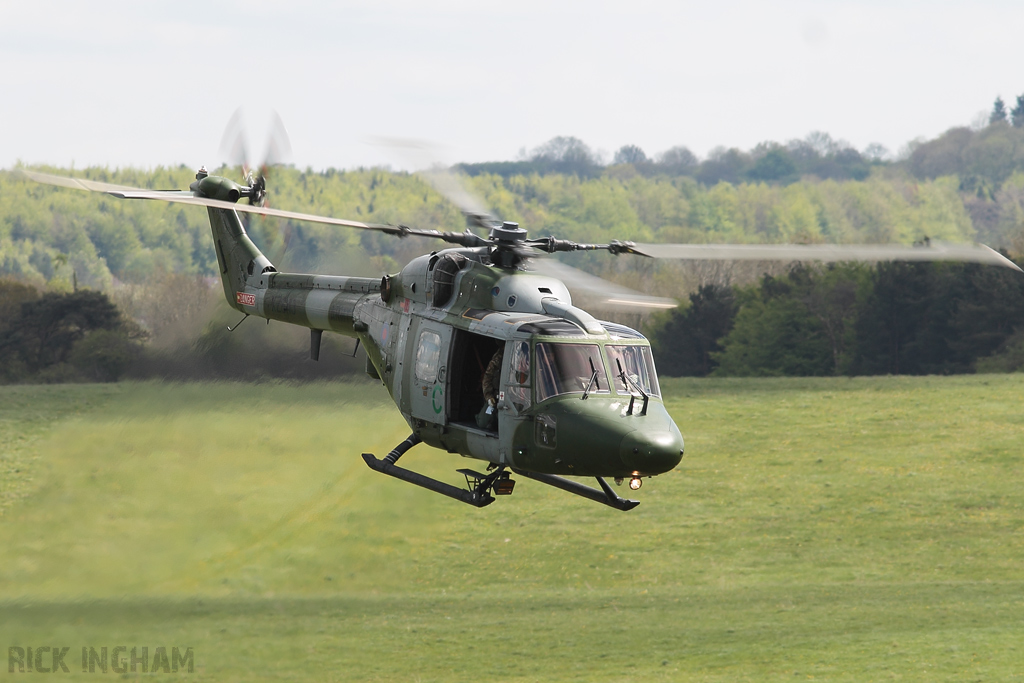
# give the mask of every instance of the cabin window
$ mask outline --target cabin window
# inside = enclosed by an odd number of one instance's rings
[[[542,401],[550,397],[568,393],[582,393],[589,388],[590,393],[609,393],[609,386],[605,372],[605,368],[598,345],[582,344],[538,343],[536,349],[537,400]]]
[[[530,386],[530,353],[528,341],[519,341],[511,343],[511,355],[509,363],[509,372],[507,382],[507,393],[518,413],[531,406]]]
[[[430,331],[424,331],[420,334],[416,352],[415,365],[415,374],[418,379],[425,382],[435,382],[440,358],[441,340],[437,333]]]
[[[646,393],[653,396],[660,396],[660,390],[650,347],[644,346],[607,345],[605,349],[607,354],[616,389],[619,393],[626,394],[631,393],[631,389],[622,377],[623,373]]]

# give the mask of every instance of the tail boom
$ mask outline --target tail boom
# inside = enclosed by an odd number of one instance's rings
[[[250,278],[243,290],[234,293],[234,302],[238,310],[253,315],[320,330],[328,330],[348,336],[356,336],[353,326],[353,312],[358,301],[368,295],[380,293],[380,281],[372,278],[365,278],[268,272]]]

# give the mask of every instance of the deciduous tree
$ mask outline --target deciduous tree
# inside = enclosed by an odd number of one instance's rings
[[[690,305],[682,310],[673,310],[651,337],[658,362],[659,371],[670,376],[707,376],[718,366],[711,354],[721,351],[720,340],[731,330],[738,306],[732,288],[715,285],[707,285],[690,295]]]
[[[635,145],[624,145],[614,154],[613,164],[640,164],[648,161],[647,156],[641,148]]]

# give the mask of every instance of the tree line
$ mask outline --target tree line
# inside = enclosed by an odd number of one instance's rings
[[[267,378],[311,380],[351,375],[363,369],[362,359],[353,358],[353,341],[328,334],[324,339],[320,363],[308,361],[308,332],[285,325],[254,325],[237,334],[228,331],[225,307],[217,305],[220,292],[207,287],[202,280],[169,275],[159,282],[158,300],[184,302],[174,294],[192,287],[200,293],[200,310],[179,310],[174,331],[158,328],[158,337],[142,327],[128,311],[139,310],[143,303],[93,290],[55,291],[43,292],[16,280],[0,278],[0,383],[113,382],[123,378],[156,378],[182,380],[211,379],[257,380]]]
[[[689,296],[689,303],[654,320],[648,330],[661,374],[672,376],[817,376],[899,374],[946,374],[1024,371],[1024,276],[1010,269],[963,263],[905,263],[808,265],[797,263],[780,275],[765,275],[753,285],[704,285]],[[305,330],[285,325],[253,325],[242,333],[229,332],[225,306],[216,311],[220,292],[199,280],[192,281],[200,305],[175,323],[176,341],[164,330],[157,341],[125,309],[142,310],[140,301],[120,301],[121,306],[99,291],[44,292],[12,279],[0,279],[0,383],[22,382],[113,381],[123,378],[205,379],[214,378],[253,380],[263,378],[315,379],[355,374],[363,368],[352,341],[328,334],[321,363],[308,362]],[[165,301],[190,287],[189,279],[169,275],[160,282],[157,294]]]
[[[643,176],[629,165],[608,168],[598,177],[586,178],[565,174],[503,176],[483,173],[465,180],[502,219],[517,221],[531,233],[592,242],[623,239],[645,242],[790,242],[909,243],[928,238],[956,242],[980,241],[1019,252],[1024,234],[1024,172],[1012,175],[982,200],[957,175],[923,179],[889,168],[876,168],[865,180],[807,179],[786,185],[763,182],[721,182],[708,186],[691,177]],[[0,174],[0,273],[42,286],[72,287],[74,278],[86,287],[109,292],[125,283],[139,285],[164,272],[215,278],[217,267],[206,214],[201,208],[129,200],[38,185],[7,171]],[[277,170],[270,182],[271,202],[277,207],[369,221],[462,232],[466,225],[460,211],[417,176],[378,170],[312,172],[285,168]],[[400,240],[386,235],[301,223],[254,220],[249,233],[280,270],[338,272],[368,276],[397,271],[409,258],[437,246],[419,238]],[[187,187],[195,170],[181,167],[151,171],[88,169],[79,174],[105,182],[153,188]],[[596,255],[578,255],[574,263],[601,275],[610,267]],[[678,282],[668,295],[684,295],[688,287]],[[236,169],[218,169],[222,173],[239,178]]]
[[[620,147],[609,162],[578,138],[565,136],[555,138],[527,153],[524,148],[518,160],[457,164],[454,168],[468,175],[496,175],[506,178],[522,175],[568,174],[583,178],[596,178],[611,169],[626,166],[646,177],[667,176],[688,176],[707,186],[723,182],[789,184],[805,179],[863,180],[878,168],[898,169],[922,180],[951,175],[960,176],[966,192],[993,193],[1014,173],[1024,171],[1024,95],[1019,95],[1012,110],[1008,110],[1001,97],[997,97],[985,125],[953,127],[934,140],[913,140],[896,157],[880,143],[873,143],[861,150],[820,130],[784,143],[766,141],[749,150],[718,146],[702,160],[683,144],[650,156],[638,145],[628,144]]]
[[[597,178],[610,169],[627,166],[644,177],[691,177],[703,184],[758,182],[790,184],[810,175],[820,179],[863,180],[871,173],[872,167],[885,165],[889,151],[879,144],[869,145],[864,151],[858,151],[845,141],[835,140],[827,133],[815,132],[802,139],[791,140],[787,143],[765,142],[748,151],[733,148],[719,147],[712,150],[706,159],[701,160],[686,146],[675,146],[650,158],[641,147],[632,144],[624,145],[615,152],[610,164],[605,164],[600,155],[576,137],[556,137],[515,161],[507,161],[457,164],[454,168],[468,175],[496,175],[506,178],[525,175],[568,174],[583,178]]]
[[[865,264],[795,265],[781,276],[764,275],[758,283],[747,286],[706,285],[690,295],[688,305],[663,316],[650,333],[661,373],[674,376],[812,376],[902,374],[946,374],[1017,371],[1024,368],[1024,275],[1010,269],[963,263],[897,263]]]
[[[501,218],[518,221],[531,232],[587,241],[615,238],[645,241],[730,242],[910,242],[925,238],[978,242],[1024,252],[1024,100],[1008,113],[998,100],[987,127],[951,129],[934,140],[908,144],[905,158],[895,163],[878,144],[860,151],[822,132],[785,143],[766,142],[749,151],[720,147],[701,160],[683,145],[650,157],[636,145],[623,145],[608,165],[581,140],[569,137],[554,138],[517,161],[455,166],[467,174],[466,182]],[[35,185],[8,171],[0,173],[0,273],[37,284],[78,279],[87,287],[108,291],[118,283],[140,283],[161,271],[214,277],[216,265],[204,211],[188,207],[129,201]],[[278,167],[269,183],[274,206],[370,221],[460,231],[466,226],[459,211],[416,175],[373,169],[311,171]],[[375,275],[394,270],[425,246],[422,242],[306,224],[256,220],[250,228],[256,243],[286,270],[349,269],[355,274]],[[156,189],[188,187],[195,170],[181,166],[149,170],[91,168],[76,173],[97,180]],[[241,179],[240,169],[220,168],[217,172]],[[594,269],[598,261],[590,257],[584,266]]]
[[[912,243],[926,238],[954,242],[978,241],[1024,254],[1024,98],[998,116],[998,101],[986,126],[953,129],[931,141],[912,143],[898,162],[877,146],[859,151],[820,132],[786,144],[766,143],[748,151],[719,148],[702,161],[681,145],[650,158],[637,146],[625,144],[608,164],[577,138],[556,138],[504,166],[461,165],[466,184],[501,218],[517,221],[532,233],[590,242],[624,239],[641,242],[828,243]],[[306,341],[276,325],[239,335],[224,335],[230,315],[217,285],[217,265],[205,210],[193,207],[134,201],[37,185],[9,171],[0,171],[0,277],[9,279],[0,298],[13,303],[1,320],[5,382],[37,377],[202,376],[222,371],[236,377],[317,375],[356,369],[355,361],[341,360],[331,369],[304,364]],[[866,289],[875,269],[807,269],[799,279],[776,265],[768,286],[759,275],[764,264],[672,264],[590,252],[565,257],[571,265],[636,288],[686,300],[691,293],[699,298],[669,318],[673,326],[705,309],[729,329],[701,326],[691,339],[712,349],[685,373],[809,372],[806,352],[796,350],[792,366],[739,360],[742,334],[755,335],[746,319],[767,325],[788,309],[797,330],[811,323],[780,290],[803,292],[804,299],[819,297],[844,311],[839,321],[818,322],[831,342],[813,373],[916,372],[912,363],[871,361],[854,331],[867,329]],[[466,229],[462,213],[417,175],[373,169],[311,171],[279,166],[270,178],[270,199],[276,207],[377,222],[456,231]],[[256,219],[249,223],[250,234],[280,270],[374,276],[395,272],[411,258],[438,247],[434,242],[324,226]],[[62,311],[53,297],[69,297],[78,304],[101,292],[118,315],[66,321],[45,352],[32,334],[10,330]],[[152,189],[187,188],[195,170],[181,166],[148,170],[91,168],[73,173],[102,181]],[[1011,345],[924,363],[937,372],[963,371],[1009,349]],[[790,334],[778,323],[771,334],[798,347],[820,337]],[[115,349],[106,360],[95,357],[104,338]],[[217,172],[241,180],[240,169],[220,168]]]

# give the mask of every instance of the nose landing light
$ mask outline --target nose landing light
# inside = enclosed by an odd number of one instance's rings
[[[638,477],[633,476],[629,483],[629,488],[632,490],[637,490],[641,488],[642,484],[642,480]]]

